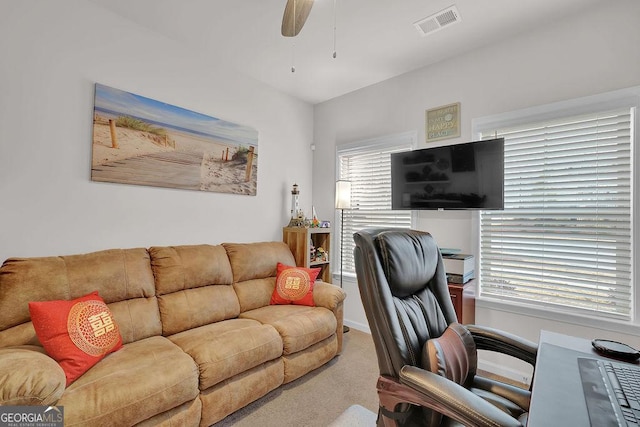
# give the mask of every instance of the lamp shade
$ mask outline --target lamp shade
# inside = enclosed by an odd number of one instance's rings
[[[338,180],[336,183],[335,205],[336,209],[351,209],[351,182],[344,180]]]

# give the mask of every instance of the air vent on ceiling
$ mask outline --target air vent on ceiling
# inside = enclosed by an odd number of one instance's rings
[[[459,13],[455,5],[454,5],[414,23],[414,25],[423,37],[424,36],[433,33],[453,24],[460,22],[461,18]]]

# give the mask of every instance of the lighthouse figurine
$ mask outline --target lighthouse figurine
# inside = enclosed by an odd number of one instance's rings
[[[304,220],[302,212],[299,207],[299,196],[298,185],[294,183],[291,193],[291,218],[288,227],[300,227],[304,225]]]

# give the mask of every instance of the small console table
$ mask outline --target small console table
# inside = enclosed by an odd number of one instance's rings
[[[296,261],[296,265],[300,267],[313,268],[322,268],[317,278],[327,283],[332,283],[330,263],[331,245],[331,228],[283,227],[283,241],[289,246]],[[312,247],[316,250],[321,247],[325,250],[325,256],[321,258],[316,257],[312,258]]]
[[[459,323],[464,324],[475,324],[475,280],[473,279],[464,284],[448,283],[449,291]]]

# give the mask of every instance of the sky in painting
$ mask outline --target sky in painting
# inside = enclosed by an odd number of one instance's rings
[[[99,110],[105,110],[150,121],[156,124],[164,124],[170,127],[179,128],[221,139],[241,145],[257,146],[258,140],[258,131],[250,127],[230,122],[158,101],[138,95],[96,83],[95,100],[95,107]]]

